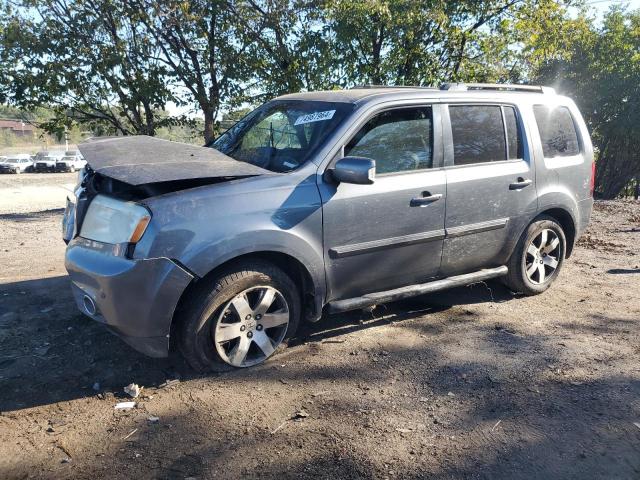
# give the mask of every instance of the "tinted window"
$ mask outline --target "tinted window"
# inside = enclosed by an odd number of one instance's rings
[[[366,157],[376,160],[376,173],[388,173],[431,168],[433,160],[432,147],[432,111],[430,107],[422,107],[393,110],[381,113],[371,119],[367,123],[345,147],[345,155]]]
[[[463,165],[506,160],[506,145],[501,106],[449,106],[454,148],[454,165]]]
[[[503,107],[503,109],[505,124],[507,135],[507,146],[508,150],[507,159],[520,159],[524,158],[523,151],[521,134],[514,107]]]
[[[540,105],[535,105],[534,112],[541,139],[544,156],[548,158],[576,155],[580,153],[578,139],[573,120],[567,107],[559,107],[552,109],[548,107]]]

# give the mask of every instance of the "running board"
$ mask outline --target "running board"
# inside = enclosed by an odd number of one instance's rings
[[[497,268],[479,270],[475,272],[451,277],[426,283],[407,286],[387,291],[372,293],[359,297],[341,300],[333,301],[328,304],[328,309],[329,313],[335,313],[364,308],[379,304],[382,304],[424,294],[460,286],[465,286],[474,283],[506,275],[509,271],[505,265]]]

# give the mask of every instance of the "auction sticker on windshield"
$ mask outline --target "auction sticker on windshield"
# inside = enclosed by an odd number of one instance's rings
[[[327,111],[317,112],[310,114],[305,115],[298,117],[294,124],[295,126],[304,124],[332,119],[336,110],[331,110]]]

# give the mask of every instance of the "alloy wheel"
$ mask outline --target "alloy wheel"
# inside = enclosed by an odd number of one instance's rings
[[[526,250],[525,259],[525,268],[528,279],[533,283],[539,285],[548,281],[553,277],[561,259],[562,247],[559,237],[552,229],[545,229],[534,236]]]
[[[272,355],[277,347],[282,343],[286,333],[290,317],[288,305],[282,293],[270,286],[259,286],[244,290],[224,305],[220,311],[213,334],[215,346],[220,357],[227,363],[236,367],[248,367],[262,362]]]

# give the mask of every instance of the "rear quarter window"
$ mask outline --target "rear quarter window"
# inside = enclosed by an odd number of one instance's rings
[[[543,152],[545,158],[565,157],[578,155],[580,152],[579,142],[573,119],[569,110],[567,107],[558,107],[552,108],[542,105],[535,105],[533,108],[542,144]]]

